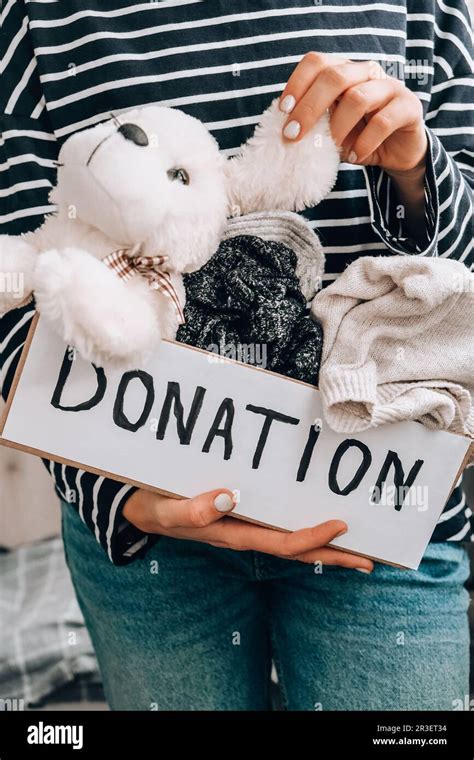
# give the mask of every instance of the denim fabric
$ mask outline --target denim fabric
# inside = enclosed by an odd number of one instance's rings
[[[119,710],[268,710],[270,663],[275,661],[284,707],[293,710],[450,710],[468,694],[468,594],[463,585],[469,573],[466,551],[456,543],[431,544],[418,571],[408,571],[377,564],[372,576],[331,566],[323,569],[254,552],[236,552],[188,541],[162,537],[144,558],[124,567],[114,566],[71,506],[63,503],[63,531],[66,555],[80,604],[96,650],[110,707]]]

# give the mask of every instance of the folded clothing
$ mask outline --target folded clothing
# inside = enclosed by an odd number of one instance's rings
[[[323,248],[318,237],[306,219],[300,215],[293,212],[283,211],[255,212],[230,218],[223,235],[223,240],[240,235],[253,235],[262,239],[281,243],[291,249],[297,255],[297,263],[295,271],[303,294],[307,302],[311,302],[316,293],[320,289],[325,266],[325,258]]]
[[[362,257],[351,264],[334,283],[314,298],[311,313],[323,324],[324,346],[319,382],[327,423],[337,432],[357,432],[383,423],[405,420],[418,420],[433,429],[444,429],[474,437],[474,416],[472,406],[472,392],[474,384],[472,349],[474,342],[474,277],[463,264],[453,260],[406,256]]]
[[[241,358],[245,350],[245,361],[306,382],[317,383],[322,347],[322,331],[320,325],[309,317],[296,270],[298,258],[294,252],[280,241],[266,240],[254,235],[236,235],[223,240],[214,256],[199,271],[183,276],[186,293],[185,324],[178,329],[177,340],[227,356]]]

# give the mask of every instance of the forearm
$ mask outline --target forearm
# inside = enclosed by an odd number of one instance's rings
[[[387,171],[394,189],[397,198],[399,202],[399,218],[403,219],[406,228],[410,235],[418,241],[426,240],[425,202],[425,190],[424,183],[426,164],[425,157],[421,163],[412,169],[398,172],[393,170]]]

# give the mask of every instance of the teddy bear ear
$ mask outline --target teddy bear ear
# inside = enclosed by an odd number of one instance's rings
[[[318,204],[331,190],[336,180],[340,161],[339,151],[330,134],[328,117],[324,115],[310,132],[298,142],[290,142],[283,139],[282,130],[287,118],[279,109],[278,99],[275,99],[263,115],[253,134],[241,148],[241,152],[226,162],[226,169],[230,207],[232,215],[261,211],[274,210],[299,211]]]

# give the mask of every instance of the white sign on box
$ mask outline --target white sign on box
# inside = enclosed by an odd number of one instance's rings
[[[218,487],[237,489],[241,497],[235,515],[290,531],[338,518],[347,521],[348,533],[332,542],[334,546],[408,568],[417,568],[470,445],[469,439],[441,431],[432,431],[415,422],[396,423],[348,436],[334,433],[324,422],[320,394],[314,387],[236,362],[216,359],[215,355],[173,342],[163,342],[152,362],[136,371],[126,372],[97,369],[77,356],[40,319],[33,328],[6,408],[0,442],[145,487],[188,497]]]

